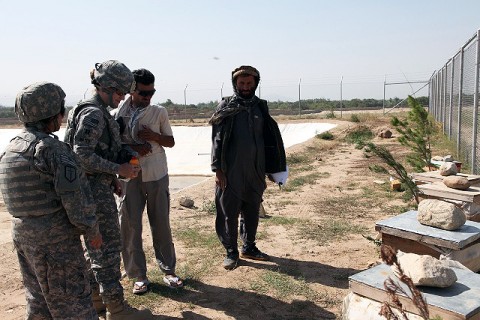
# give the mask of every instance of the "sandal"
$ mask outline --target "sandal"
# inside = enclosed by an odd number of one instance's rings
[[[183,287],[183,281],[177,276],[173,274],[171,275],[165,275],[163,278],[164,283],[169,287],[172,288],[179,288]]]
[[[148,286],[150,285],[150,281],[147,279],[143,281],[138,281],[134,283],[133,292],[133,294],[142,294],[148,291]]]

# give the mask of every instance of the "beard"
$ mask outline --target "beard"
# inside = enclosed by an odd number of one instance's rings
[[[239,97],[243,98],[244,99],[252,99],[255,94],[255,89],[250,89],[252,90],[236,90]]]

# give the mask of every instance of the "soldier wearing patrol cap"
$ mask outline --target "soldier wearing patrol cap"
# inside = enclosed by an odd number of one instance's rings
[[[152,316],[149,310],[138,310],[129,306],[124,299],[123,287],[120,282],[120,262],[121,242],[117,208],[112,190],[119,195],[122,193],[121,186],[116,176],[117,174],[127,178],[133,178],[137,176],[139,168],[128,163],[128,159],[122,157],[122,148],[119,125],[110,114],[106,107],[115,108],[134,87],[134,77],[130,70],[121,62],[114,60],[110,60],[95,64],[95,68],[90,72],[91,82],[95,88],[95,92],[92,98],[82,101],[75,107],[70,112],[64,141],[70,145],[79,158],[86,173],[94,196],[97,209],[96,213],[104,243],[100,250],[94,250],[90,245],[86,245],[94,277],[90,274],[93,291],[92,296],[96,310],[100,313],[107,309],[107,320],[130,319],[148,319]]]
[[[12,216],[13,238],[25,287],[27,303],[26,319],[99,319],[92,304],[90,293],[90,284],[86,276],[87,268],[80,239],[80,234],[86,234],[90,240],[89,247],[99,248],[102,242],[95,213],[95,204],[85,175],[69,147],[52,134],[59,129],[65,112],[64,103],[65,93],[58,85],[46,82],[39,82],[26,87],[17,94],[15,106],[15,111],[25,127],[9,144],[0,156],[0,187],[7,209]]]

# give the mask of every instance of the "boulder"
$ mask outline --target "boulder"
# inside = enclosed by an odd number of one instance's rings
[[[446,155],[443,159],[444,162],[453,162],[454,160],[453,156],[451,155]]]
[[[445,176],[456,175],[458,171],[457,168],[456,164],[452,162],[445,162],[440,166],[439,171],[440,175]]]
[[[179,204],[184,207],[189,208],[193,208],[194,206],[194,202],[191,198],[187,197],[181,197],[179,200]]]
[[[391,138],[392,136],[392,131],[388,129],[384,129],[379,132],[378,136],[382,138]]]
[[[452,176],[447,176],[443,178],[443,182],[447,187],[461,190],[465,190],[469,189],[471,185],[470,181],[466,178],[461,176],[451,175]]]
[[[447,262],[440,260],[428,255],[420,255],[412,253],[405,253],[397,255],[398,261],[404,272],[408,276],[412,279],[414,285],[419,286],[439,287],[443,288],[451,286],[457,281],[457,277],[453,269],[449,267]],[[398,271],[395,266],[392,266],[394,273],[398,276]]]
[[[466,217],[462,209],[459,208],[452,203],[447,202],[435,199],[425,199],[420,202],[418,206],[417,220],[421,224],[439,228],[445,230],[455,230],[464,225],[466,221]]]

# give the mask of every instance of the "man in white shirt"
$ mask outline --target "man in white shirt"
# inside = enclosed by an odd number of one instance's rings
[[[164,147],[173,147],[175,143],[167,112],[164,107],[150,104],[151,99],[155,92],[155,77],[151,72],[145,69],[133,70],[136,86],[134,92],[120,104],[114,115],[123,128],[122,135],[122,142],[129,145],[138,154],[141,170],[137,177],[125,182],[123,188],[124,194],[119,203],[120,222],[122,241],[122,255],[127,277],[136,279],[133,290],[134,294],[141,294],[147,291],[150,283],[147,277],[146,259],[142,244],[142,215],[146,203],[155,255],[159,267],[165,274],[163,280],[170,287],[176,288],[184,286],[182,280],[175,275],[176,258],[169,220],[170,204],[168,166]]]

